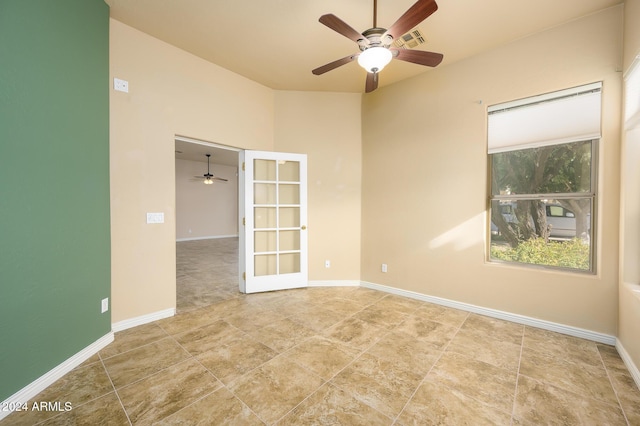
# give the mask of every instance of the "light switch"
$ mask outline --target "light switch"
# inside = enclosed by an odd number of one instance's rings
[[[164,215],[163,211],[158,213],[147,213],[147,223],[150,224],[164,223]]]

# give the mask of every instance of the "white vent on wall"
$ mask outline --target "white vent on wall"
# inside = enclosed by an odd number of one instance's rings
[[[410,49],[415,47],[426,42],[426,41],[419,29],[416,28],[411,31],[398,38],[394,41],[392,45],[397,48],[401,48]]]

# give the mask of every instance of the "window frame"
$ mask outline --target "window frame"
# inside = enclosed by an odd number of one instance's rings
[[[506,195],[502,194],[493,194],[492,180],[493,176],[493,157],[501,152],[487,153],[488,161],[488,191],[487,215],[488,219],[486,260],[490,263],[522,266],[528,268],[548,270],[556,270],[574,273],[593,275],[597,274],[596,250],[598,243],[596,236],[598,220],[597,214],[598,198],[597,194],[598,182],[598,167],[600,138],[592,138],[576,142],[590,142],[591,144],[590,187],[589,192],[555,193],[523,194]],[[510,201],[516,202],[520,200],[525,201],[532,200],[536,201],[566,199],[576,199],[578,198],[587,198],[591,200],[591,208],[589,234],[589,269],[587,270],[549,265],[520,262],[492,258],[491,253],[492,241],[491,222],[493,202]],[[531,147],[524,147],[520,149],[510,150],[513,152],[531,149]],[[576,141],[556,145],[566,145]]]

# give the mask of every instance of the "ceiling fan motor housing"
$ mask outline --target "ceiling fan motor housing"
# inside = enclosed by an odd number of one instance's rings
[[[365,50],[372,47],[382,47],[389,48],[389,47],[393,41],[393,37],[389,34],[385,35],[387,36],[381,37],[388,31],[384,28],[375,27],[377,28],[372,28],[365,31],[361,34],[366,38],[358,41],[358,45],[361,51]]]

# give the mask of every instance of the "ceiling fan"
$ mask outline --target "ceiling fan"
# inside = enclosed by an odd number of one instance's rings
[[[214,180],[227,182],[229,180],[223,178],[217,177],[210,173],[210,165],[209,163],[211,154],[205,154],[207,158],[207,173],[202,176],[195,176],[195,178],[200,179],[204,179],[203,183],[206,184],[213,184]]]
[[[360,50],[359,52],[326,64],[313,70],[313,75],[320,75],[357,59],[358,63],[367,71],[367,76],[365,88],[366,93],[374,91],[378,86],[378,73],[394,58],[404,61],[426,66],[435,67],[443,60],[443,54],[417,50],[390,48],[393,41],[413,28],[436,11],[438,7],[435,0],[419,0],[414,4],[388,29],[377,27],[377,0],[374,0],[373,9],[373,27],[361,33],[357,31],[333,14],[326,14],[320,17],[319,22],[357,43]]]

